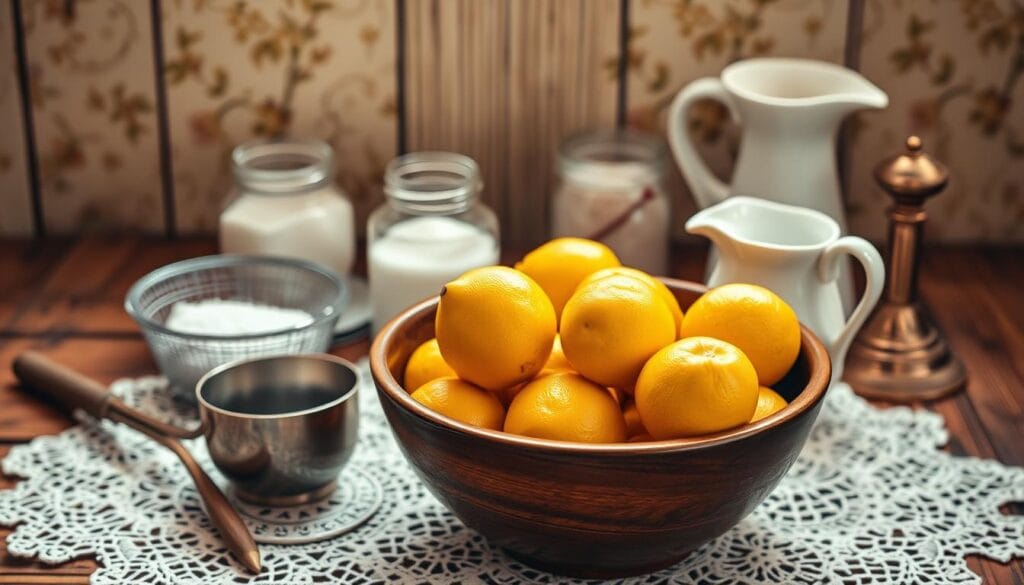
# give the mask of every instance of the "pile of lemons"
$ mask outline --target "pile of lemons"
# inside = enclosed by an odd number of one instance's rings
[[[725,430],[764,418],[786,407],[786,401],[769,387],[791,370],[800,350],[800,328],[794,311],[772,291],[754,285],[730,284],[707,291],[684,314],[672,292],[660,281],[639,270],[623,267],[610,249],[596,241],[560,237],[530,252],[513,268],[494,266],[471,270],[443,288],[435,320],[436,337],[418,347],[407,362],[403,383],[414,399],[437,412],[467,424],[536,438],[593,443],[634,442],[696,436]]]

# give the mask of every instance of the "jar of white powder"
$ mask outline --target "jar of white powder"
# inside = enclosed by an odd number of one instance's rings
[[[470,269],[497,264],[499,260],[498,219],[491,209],[478,200],[482,184],[477,163],[467,156],[446,152],[417,152],[398,157],[390,162],[385,173],[386,202],[372,213],[367,226],[369,279],[374,331],[379,330],[387,321],[412,304],[438,294],[443,285]]]
[[[632,130],[591,130],[571,136],[559,146],[559,173],[561,181],[551,205],[553,237],[573,236],[599,239],[613,249],[623,264],[657,275],[667,274],[667,259],[671,213],[670,203],[663,184],[667,161],[666,146],[658,137]]]
[[[345,278],[351,270],[356,251],[353,206],[333,180],[333,152],[329,145],[321,141],[303,141],[255,141],[242,144],[233,150],[232,159],[236,188],[235,197],[220,216],[220,243],[222,252],[297,258],[317,262]]]

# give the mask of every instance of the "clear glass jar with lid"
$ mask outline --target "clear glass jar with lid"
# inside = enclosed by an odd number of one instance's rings
[[[387,321],[412,304],[438,293],[444,284],[473,268],[497,264],[499,260],[499,225],[495,213],[478,199],[482,184],[477,163],[467,156],[446,152],[415,152],[398,157],[390,162],[385,171],[384,188],[386,201],[370,215],[367,228],[369,279],[374,331],[379,330]]]
[[[353,207],[342,190],[333,181],[333,152],[329,145],[321,141],[305,140],[301,141],[254,141],[239,145],[232,153],[233,172],[236,186],[234,196],[221,214],[219,224],[221,252],[230,253],[296,257],[320,263],[344,277],[351,271],[356,251]]]
[[[565,140],[559,147],[559,166],[560,184],[553,198],[551,209],[551,223],[554,236],[574,236],[598,239],[613,249],[623,264],[657,275],[667,274],[671,213],[671,207],[663,182],[668,160],[665,143],[656,136],[629,129],[601,129],[578,133]]]

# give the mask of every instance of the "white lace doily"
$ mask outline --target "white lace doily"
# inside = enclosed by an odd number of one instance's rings
[[[353,530],[372,517],[383,501],[383,492],[377,481],[360,467],[346,466],[339,474],[336,489],[327,497],[306,504],[284,507],[271,507],[247,502],[238,497],[225,477],[211,474],[246,525],[255,542],[270,544],[304,544],[328,539]],[[195,497],[195,493],[182,496]]]
[[[350,464],[376,479],[384,489],[384,501],[377,513],[359,528],[331,540],[301,545],[262,545],[265,572],[251,578],[227,556],[200,507],[187,475],[172,454],[130,429],[107,422],[90,422],[12,449],[2,464],[5,473],[26,478],[12,490],[0,491],[0,524],[18,526],[8,538],[9,553],[55,563],[93,554],[102,565],[92,577],[94,584],[333,583],[560,583],[568,580],[525,567],[460,523],[427,492],[403,458],[391,436],[372,387],[361,388],[361,443]],[[1024,519],[999,513],[1002,503],[1024,500],[1024,470],[985,460],[955,457],[937,450],[948,438],[939,415],[902,408],[876,410],[841,385],[832,390],[801,457],[767,500],[739,525],[671,569],[623,582],[650,583],[980,583],[980,578],[966,568],[963,555],[978,554],[1001,561],[1024,554]],[[181,419],[157,378],[115,382],[113,389],[135,404],[169,419]],[[201,440],[188,444],[208,470],[213,471]]]

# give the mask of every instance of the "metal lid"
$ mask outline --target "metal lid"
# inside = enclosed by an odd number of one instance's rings
[[[898,198],[926,198],[936,194],[944,189],[949,179],[949,171],[945,165],[924,152],[921,139],[916,136],[909,136],[906,141],[906,152],[883,160],[876,167],[874,173],[877,182],[890,194]]]

